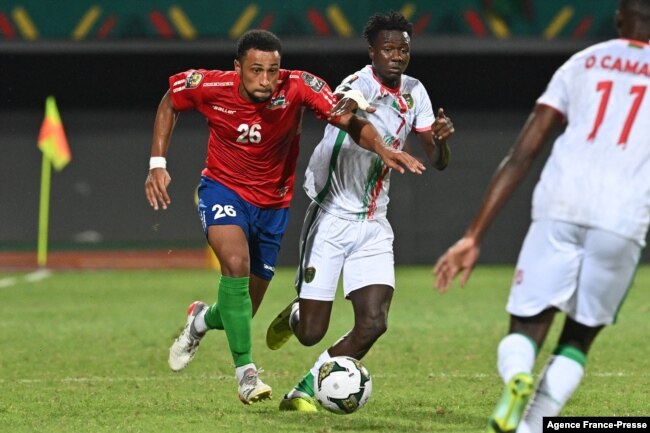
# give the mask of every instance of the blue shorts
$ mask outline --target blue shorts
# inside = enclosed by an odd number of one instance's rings
[[[212,179],[202,176],[198,191],[198,212],[206,238],[208,227],[212,225],[236,225],[241,227],[247,238],[249,247],[251,273],[267,281],[271,280],[274,274],[280,247],[281,240],[287,228],[289,217],[289,208],[266,209],[255,206],[242,199],[235,191]]]

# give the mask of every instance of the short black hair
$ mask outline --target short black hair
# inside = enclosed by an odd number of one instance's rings
[[[240,62],[245,56],[248,50],[253,49],[268,52],[277,51],[281,56],[281,51],[282,47],[279,38],[271,32],[264,30],[254,29],[246,32],[238,39],[236,57]]]
[[[363,32],[364,37],[371,47],[374,43],[379,33],[380,32],[386,30],[395,30],[405,32],[410,36],[412,36],[413,26],[401,13],[392,10],[385,14],[379,13],[372,16],[365,25]]]

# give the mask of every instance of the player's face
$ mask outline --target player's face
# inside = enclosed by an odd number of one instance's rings
[[[235,59],[235,69],[240,77],[239,93],[245,100],[256,103],[267,101],[271,96],[276,88],[279,76],[280,64],[280,54],[276,51],[271,52],[249,49],[241,61]]]
[[[377,36],[373,44],[369,49],[369,54],[375,72],[383,84],[389,87],[394,88],[398,86],[400,82],[401,76],[406,69],[410,59],[410,38],[406,32],[395,30],[381,30]]]

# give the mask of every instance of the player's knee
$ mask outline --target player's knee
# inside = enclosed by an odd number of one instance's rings
[[[305,346],[312,346],[320,342],[324,336],[325,332],[318,329],[308,329],[304,330],[301,330],[295,334],[300,343]]]
[[[222,274],[234,277],[240,277],[249,276],[250,273],[249,258],[246,256],[238,254],[226,254],[218,258],[220,265]]]

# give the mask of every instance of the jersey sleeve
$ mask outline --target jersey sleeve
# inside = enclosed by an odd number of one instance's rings
[[[334,105],[336,100],[330,88],[326,82],[320,78],[305,71],[292,71],[290,79],[296,80],[298,89],[298,93],[302,96],[303,104],[313,111],[318,118],[322,119],[326,119]]]
[[[203,85],[204,79],[208,71],[200,69],[198,70],[190,70],[173,75],[169,79],[170,91],[174,108],[179,111],[185,111],[194,109],[200,105],[202,101],[203,91]]]
[[[360,90],[364,96],[364,98],[368,96],[359,85],[363,80],[359,80],[359,76],[355,73],[348,76],[338,85],[334,91],[334,95],[341,95],[346,92],[353,89]]]
[[[432,104],[428,94],[421,82],[418,82],[416,86],[413,89],[413,98],[415,101],[415,117],[413,125],[413,130],[420,132],[431,130],[432,125],[435,120],[435,116],[433,112]]]
[[[569,81],[572,59],[570,59],[554,73],[544,93],[537,99],[536,103],[546,105],[552,107],[563,115],[566,116],[569,106]]]

